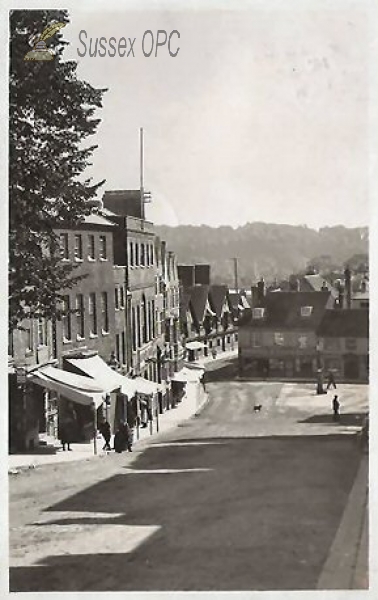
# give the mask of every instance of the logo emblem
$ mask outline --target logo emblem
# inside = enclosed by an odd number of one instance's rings
[[[33,46],[33,50],[27,53],[24,58],[25,61],[49,61],[53,59],[55,55],[51,50],[48,50],[46,45],[45,40],[51,37],[56,33],[62,28],[65,27],[65,23],[55,23],[50,25],[43,31],[41,35],[34,36],[29,40],[29,44]]]

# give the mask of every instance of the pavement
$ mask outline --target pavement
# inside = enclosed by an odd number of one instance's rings
[[[59,441],[49,437],[41,438],[47,444],[40,447],[34,454],[11,454],[8,458],[8,474],[17,475],[20,471],[37,468],[43,465],[92,460],[101,457],[107,453],[102,450],[104,442],[102,436],[98,433],[97,440],[98,453],[94,456],[93,442],[71,444],[72,451],[63,451]],[[168,410],[153,420],[151,432],[150,425],[146,428],[140,428],[134,432],[134,446],[138,447],[143,442],[155,439],[157,435],[170,431],[199,411],[207,401],[208,397],[201,384],[191,382],[186,385],[186,392],[182,400],[175,407]]]
[[[361,458],[361,463],[347,502],[341,521],[317,585],[318,590],[369,589],[368,545],[368,460],[366,455]]]
[[[8,458],[8,473],[14,475],[23,470],[32,469],[44,465],[95,459],[93,447],[93,442],[71,444],[72,451],[63,451],[60,442],[52,437],[40,436],[45,445],[40,446],[34,453],[11,454]],[[169,431],[201,410],[209,397],[203,391],[202,385],[191,382],[187,384],[184,397],[174,408],[167,410],[162,414],[158,416],[158,421],[154,420],[152,427],[140,428],[134,432],[134,445],[138,446],[140,442],[155,439],[156,435]],[[236,358],[238,350],[226,351],[218,354],[216,359],[209,357],[202,357],[188,366],[205,368],[209,364],[215,365],[221,361]],[[98,434],[97,439],[98,457],[107,454],[101,450],[104,443],[102,436]]]

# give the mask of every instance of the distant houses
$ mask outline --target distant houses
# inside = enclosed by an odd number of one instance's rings
[[[186,339],[187,359],[191,361],[202,356],[216,355],[216,353],[234,349],[238,340],[238,318],[249,305],[244,294],[238,291],[231,291],[224,285],[212,285],[210,278],[210,266],[204,264],[198,265],[178,265],[178,274],[181,288],[180,303],[180,314],[181,332]]]
[[[366,305],[354,309],[350,270],[346,269],[344,284],[337,289],[320,283],[320,279],[312,277],[304,282],[300,282],[289,291],[265,291],[262,281],[251,289],[251,308],[244,313],[239,320],[239,336],[238,357],[239,375],[243,377],[295,379],[315,379],[320,370],[324,373],[332,370],[340,380],[368,382],[369,365],[368,328],[369,315]],[[307,291],[301,291],[304,286]]]

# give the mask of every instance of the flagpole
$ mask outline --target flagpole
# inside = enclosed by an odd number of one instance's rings
[[[145,218],[145,214],[144,191],[144,132],[142,126],[140,129],[140,190],[141,212],[141,218],[143,219]]]

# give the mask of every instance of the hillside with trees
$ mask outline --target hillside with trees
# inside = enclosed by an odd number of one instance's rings
[[[262,276],[268,281],[284,278],[291,274],[304,271],[311,265],[318,271],[333,271],[342,268],[351,258],[360,265],[367,261],[369,241],[368,227],[348,228],[343,226],[325,227],[318,231],[307,227],[256,222],[247,224],[235,229],[229,226],[214,228],[205,225],[199,226],[184,225],[176,227],[162,226],[157,227],[157,232],[167,243],[168,247],[176,253],[180,264],[208,262],[211,266],[212,283],[224,282],[229,285],[234,284],[234,273],[233,256],[238,258],[239,286],[247,287]]]

